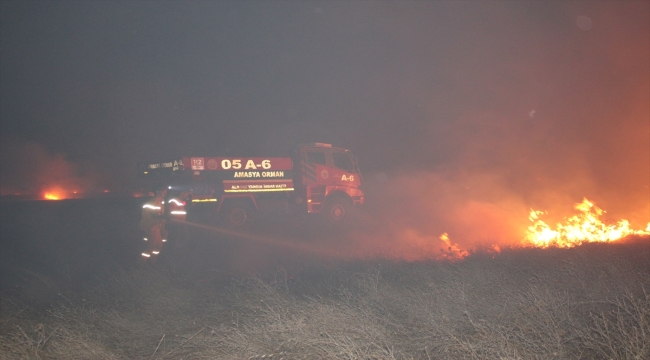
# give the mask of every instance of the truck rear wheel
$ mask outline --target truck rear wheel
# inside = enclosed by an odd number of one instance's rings
[[[234,228],[240,228],[246,225],[250,224],[253,214],[253,209],[248,205],[242,202],[233,202],[235,203],[228,204],[225,208],[221,210],[222,216],[222,220],[225,225]]]
[[[323,214],[328,221],[335,223],[341,223],[345,222],[350,219],[350,215],[352,208],[352,204],[349,200],[344,198],[340,196],[336,196],[327,200],[323,212]]]

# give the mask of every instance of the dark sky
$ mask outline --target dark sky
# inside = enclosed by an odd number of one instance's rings
[[[480,183],[485,189],[462,197],[495,204],[494,198],[514,197],[521,206],[548,205],[549,199],[580,201],[585,195],[637,219],[650,218],[650,2],[644,1],[463,1],[391,2],[341,1],[170,1],[0,1],[2,192],[39,190],[45,180],[72,178],[75,184],[116,189],[130,186],[136,161],[193,155],[282,153],[292,142],[326,141],[355,151],[370,183],[376,181],[396,193],[405,180],[414,194],[423,191],[408,181],[434,176],[450,184]]]

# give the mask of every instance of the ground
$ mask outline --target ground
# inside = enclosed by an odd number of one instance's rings
[[[426,261],[410,262],[382,259],[337,259],[304,252],[305,247],[285,248],[194,228],[186,241],[170,240],[156,264],[138,264],[139,234],[137,230],[140,199],[100,199],[51,202],[3,202],[1,206],[1,296],[0,359],[385,359],[650,359],[650,238],[634,238],[619,244],[591,244],[571,249],[505,249],[499,254],[477,252],[462,261]]]

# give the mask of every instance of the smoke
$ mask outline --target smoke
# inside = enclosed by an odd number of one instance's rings
[[[62,197],[71,197],[75,194],[100,191],[102,183],[99,174],[88,167],[79,166],[67,160],[64,154],[51,152],[44,146],[34,142],[29,142],[3,136],[2,143],[2,150],[0,154],[0,194],[5,195],[28,195],[42,197],[45,192],[55,192]]]
[[[527,208],[521,200],[504,186],[503,177],[493,174],[442,172],[422,172],[388,176],[381,174],[367,176],[365,187],[368,200],[366,207],[367,216],[360,230],[350,236],[350,247],[346,252],[364,256],[381,256],[411,260],[427,258],[456,257],[463,251],[479,248],[491,248],[495,245],[499,246],[520,244],[527,226]],[[447,234],[450,242],[441,239],[441,234]]]
[[[520,244],[525,237],[530,208],[549,212],[544,219],[551,225],[575,214],[574,205],[586,197],[607,211],[605,221],[630,220],[634,229],[644,229],[650,220],[650,34],[648,21],[650,6],[644,2],[606,3],[588,6],[584,3],[545,3],[543,12],[530,12],[533,3],[523,6],[511,3],[488,7],[486,16],[491,21],[471,23],[454,35],[454,40],[463,45],[464,57],[453,49],[442,56],[431,56],[439,61],[435,72],[446,90],[432,89],[426,81],[410,80],[398,83],[402,96],[420,104],[429,119],[399,153],[421,164],[421,169],[406,168],[365,175],[369,211],[378,219],[372,227],[378,230],[371,236],[357,235],[358,251],[377,251],[385,247],[387,253],[406,258],[415,258],[439,254],[449,247],[439,236],[444,233],[462,248]]]

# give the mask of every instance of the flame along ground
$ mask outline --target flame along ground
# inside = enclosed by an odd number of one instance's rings
[[[44,200],[62,200],[80,197],[80,191],[67,191],[61,188],[52,188],[43,192],[42,196]]]
[[[575,205],[575,209],[581,213],[568,218],[562,223],[557,224],[555,230],[539,218],[547,212],[544,212],[531,209],[529,220],[533,222],[533,225],[529,226],[526,237],[526,241],[534,247],[539,247],[546,248],[550,246],[567,248],[576,246],[586,242],[613,242],[632,235],[650,235],[650,224],[649,222],[645,230],[636,230],[632,228],[628,220],[623,219],[612,225],[608,225],[602,222],[599,218],[605,211],[596,206],[594,203],[585,198],[582,202]]]
[[[447,246],[446,251],[442,251],[442,257],[449,259],[461,259],[467,257],[469,254],[469,252],[460,248],[459,246],[451,241],[447,233],[444,233],[440,235],[439,239],[443,241]]]
[[[629,236],[650,236],[650,221],[645,230],[634,230],[628,220],[620,220],[612,225],[607,225],[600,220],[600,216],[606,212],[598,207],[592,202],[585,198],[582,202],[575,204],[575,209],[581,212],[567,219],[562,223],[558,223],[554,230],[540,218],[548,212],[531,209],[529,219],[533,224],[529,226],[521,245],[542,248],[554,247],[567,248],[574,247],[586,242],[613,242]],[[443,233],[438,238],[446,244],[445,248],[438,257],[450,260],[460,260],[470,255],[470,251],[463,249],[457,244],[452,241],[447,233]],[[77,190],[70,193],[60,188],[53,188],[43,193],[43,200],[60,200],[77,196]],[[487,250],[498,254],[501,250],[498,244],[494,244]],[[105,194],[110,191],[104,190]]]
[[[43,199],[46,200],[60,200],[68,198],[68,192],[60,188],[56,187],[57,188],[51,188],[43,192]]]
[[[78,190],[65,190],[60,187],[50,188],[40,193],[43,200],[56,200],[75,199],[87,197],[96,197],[102,194],[108,194],[112,192],[107,189],[97,192],[86,192]]]
[[[650,221],[645,230],[634,230],[628,220],[622,219],[614,224],[608,225],[600,220],[600,216],[606,212],[584,197],[583,202],[575,204],[575,208],[580,213],[567,219],[562,223],[558,223],[554,229],[540,218],[548,212],[531,209],[529,219],[533,224],[528,227],[526,235],[522,243],[522,247],[550,248],[548,247],[569,248],[590,242],[614,242],[630,236],[650,236]],[[443,251],[443,258],[459,260],[468,256],[470,252],[461,248],[456,243],[452,242],[447,233],[442,233],[439,238],[446,244],[447,251]],[[487,250],[498,254],[502,249],[495,243]]]
[[[44,194],[44,199],[47,200],[60,200],[60,198],[58,194],[49,192]]]

